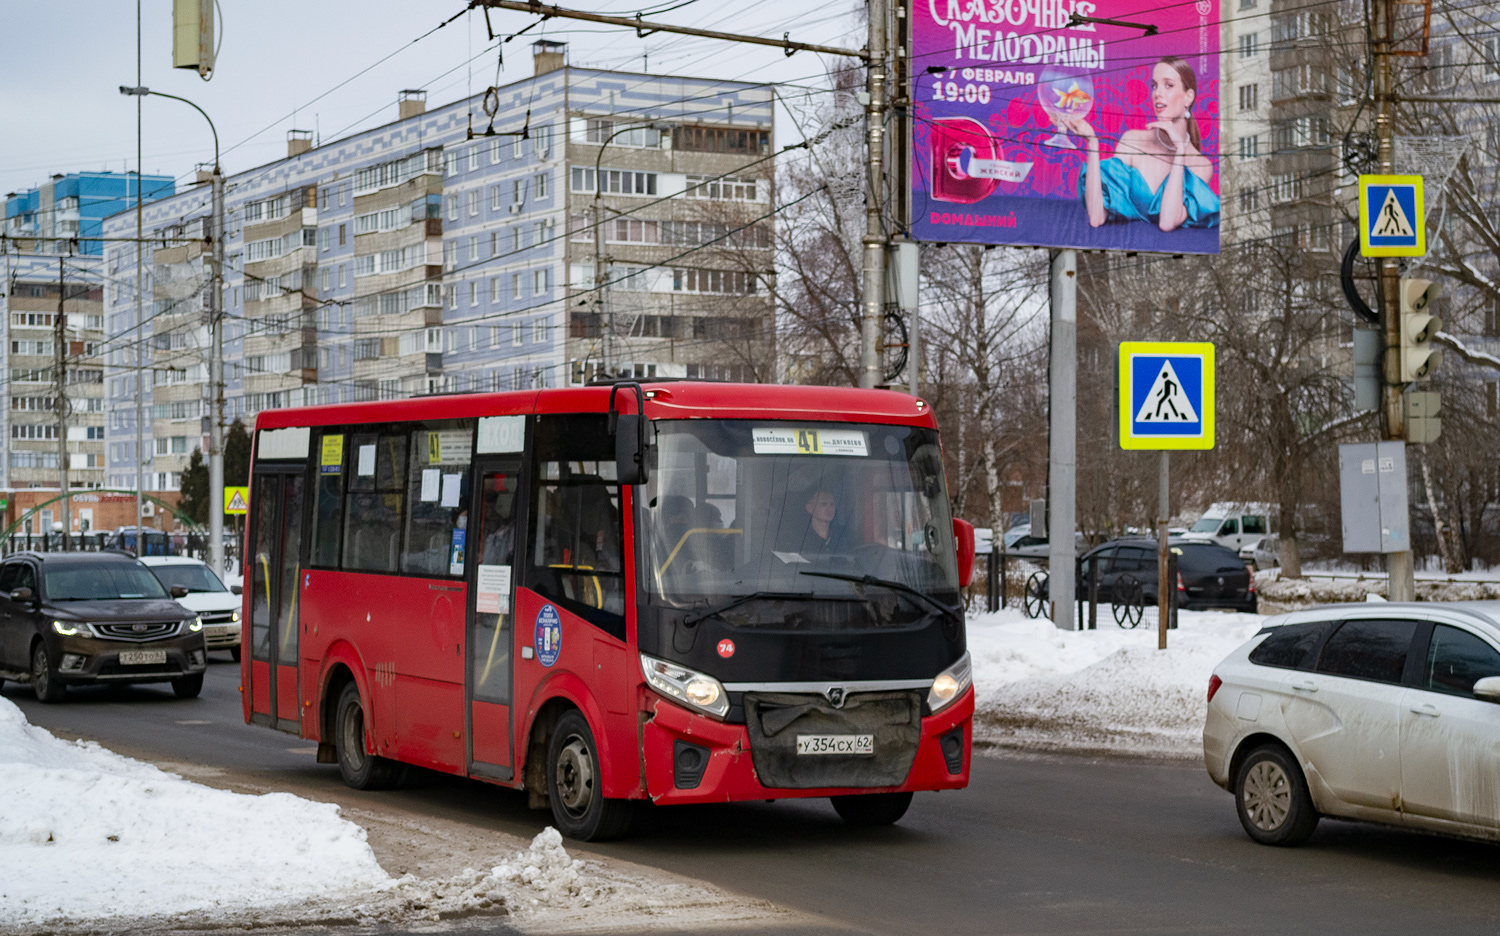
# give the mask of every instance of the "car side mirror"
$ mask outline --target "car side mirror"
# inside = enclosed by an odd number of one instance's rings
[[[976,552],[974,525],[965,520],[954,518],[952,523],[956,546],[959,580],[960,587],[968,587],[973,578]]]
[[[243,590],[241,585],[236,584],[230,586],[230,592],[235,595],[238,596],[242,595]]]
[[[34,593],[32,589],[28,587],[22,587],[16,589],[10,593],[11,600],[18,603],[31,603],[34,599]]]
[[[1477,698],[1487,701],[1500,703],[1500,675],[1478,679],[1471,690]]]
[[[185,586],[179,585],[172,585],[169,590],[172,598],[176,599],[184,597],[190,592]]]

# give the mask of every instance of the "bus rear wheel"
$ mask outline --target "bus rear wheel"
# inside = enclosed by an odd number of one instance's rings
[[[912,802],[913,794],[909,792],[861,794],[830,797],[834,809],[844,821],[851,825],[868,827],[890,825],[902,818]]]
[[[337,759],[342,779],[351,788],[362,790],[387,789],[398,785],[405,773],[405,765],[367,752],[366,721],[362,700],[357,685],[352,682],[345,686],[339,697],[335,718],[334,737]]]
[[[603,841],[620,837],[628,831],[633,814],[633,803],[627,800],[607,799],[603,796],[602,777],[597,747],[586,718],[575,709],[558,718],[548,746],[547,780],[550,808],[559,831],[567,837],[582,841]]]

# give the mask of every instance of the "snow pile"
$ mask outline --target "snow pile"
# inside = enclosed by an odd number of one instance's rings
[[[364,830],[340,817],[338,807],[280,793],[252,796],[209,788],[113,753],[92,742],[65,742],[29,724],[14,703],[0,698],[0,930],[101,918],[212,912],[283,905],[390,886],[367,843]]]
[[[1278,612],[1326,604],[1366,601],[1368,595],[1387,596],[1387,582],[1386,578],[1322,579],[1283,579],[1276,568],[1256,573],[1256,583],[1261,602],[1267,611]],[[1419,579],[1415,582],[1418,601],[1500,600],[1500,582]]]
[[[1103,605],[1098,630],[1071,632],[1057,630],[1050,621],[1028,619],[1015,609],[968,618],[968,645],[973,658],[977,701],[975,739],[978,744],[1012,749],[1123,752],[1154,756],[1190,756],[1200,751],[1208,680],[1214,666],[1261,628],[1263,617],[1223,612],[1179,612],[1180,629],[1169,632],[1167,651],[1158,651],[1154,609],[1148,609],[1141,626],[1132,631],[1117,628]]]

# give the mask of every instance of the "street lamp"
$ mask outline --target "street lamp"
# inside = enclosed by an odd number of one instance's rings
[[[605,374],[612,378],[617,375],[611,372],[611,356],[614,327],[612,309],[607,300],[608,278],[604,267],[605,259],[603,251],[604,233],[602,199],[603,185],[601,165],[605,149],[619,135],[634,130],[670,131],[671,124],[655,122],[625,126],[614,131],[601,143],[597,154],[594,179],[595,189],[593,215],[595,242],[594,286],[599,304],[602,328],[601,364]]]
[[[210,564],[217,576],[224,575],[223,525],[223,414],[224,410],[222,300],[224,245],[226,233],[223,177],[220,164],[219,138],[212,120],[201,107],[182,97],[152,90],[144,86],[119,86],[121,95],[142,97],[155,95],[185,103],[201,114],[209,124],[214,139],[215,157],[211,180],[212,214],[212,275],[209,293],[211,346],[209,360],[209,376],[213,401],[213,413],[209,421],[209,546]],[[144,327],[138,315],[137,328]],[[139,254],[143,245],[138,243],[136,249]],[[138,379],[137,392],[143,393]],[[138,445],[137,462],[142,455]],[[137,296],[141,285],[137,282]]]

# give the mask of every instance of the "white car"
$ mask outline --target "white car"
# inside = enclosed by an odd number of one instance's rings
[[[1252,839],[1267,845],[1295,845],[1309,838],[1321,816],[1370,821],[1453,835],[1500,841],[1500,602],[1344,605],[1301,611],[1272,618],[1260,633],[1221,662],[1211,675],[1204,738],[1205,763],[1213,781],[1234,794],[1241,823]]]
[[[208,650],[228,650],[235,661],[239,661],[241,653],[241,589],[238,585],[226,587],[208,566],[200,560],[177,556],[142,556],[139,561],[148,566],[165,587],[181,586],[187,589],[187,594],[175,600],[198,614],[203,623],[203,633]]]

